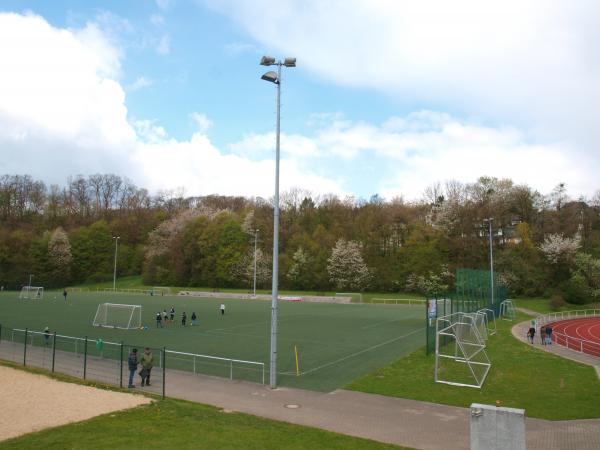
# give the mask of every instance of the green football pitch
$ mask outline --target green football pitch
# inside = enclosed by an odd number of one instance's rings
[[[271,303],[263,300],[211,299],[171,296],[158,296],[105,293],[70,293],[65,303],[60,292],[45,292],[43,300],[19,300],[17,292],[2,292],[0,296],[0,323],[3,327],[2,338],[6,340],[8,328],[24,328],[40,331],[47,326],[58,334],[125,343],[129,346],[163,348],[176,351],[261,362],[265,363],[265,375],[267,382],[270,355]],[[278,309],[278,385],[325,391],[330,391],[343,386],[355,379],[391,362],[424,345],[425,335],[425,313],[422,306],[293,302],[280,301]],[[94,327],[92,324],[98,305],[104,302],[141,305],[144,330],[126,330]],[[155,319],[156,311],[169,310],[172,305],[176,311],[175,322],[162,328],[157,328]],[[193,311],[198,315],[198,325],[194,327],[188,324]],[[187,312],[188,326],[181,327],[181,313]],[[226,315],[221,315],[219,307],[222,302],[226,305]],[[300,376],[296,371],[296,348],[298,352]]]

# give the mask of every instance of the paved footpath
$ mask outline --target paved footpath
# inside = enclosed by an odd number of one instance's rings
[[[227,411],[237,411],[267,418],[320,428],[331,431],[419,449],[463,450],[469,448],[469,409],[343,390],[325,393],[287,388],[271,389],[265,386],[241,381],[234,381],[168,369],[166,373],[166,396],[217,406]],[[600,450],[600,420],[550,421],[535,419],[526,419],[527,450]],[[95,379],[117,385],[119,377],[114,374],[119,364],[111,360],[96,361],[87,374],[89,379]],[[57,352],[57,357],[60,361],[60,371],[81,376],[81,358],[69,352]],[[22,359],[22,348],[11,343],[0,342],[0,357],[18,362]],[[33,347],[28,350],[28,357],[42,367],[47,367],[49,350]],[[142,389],[160,393],[160,372],[156,372],[153,386]]]

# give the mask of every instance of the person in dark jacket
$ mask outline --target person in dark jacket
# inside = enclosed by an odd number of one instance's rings
[[[130,374],[129,375],[129,379],[128,388],[133,388],[136,386],[133,384],[133,380],[138,364],[138,358],[137,354],[138,350],[135,348],[133,348],[130,353],[128,359],[128,366]]]

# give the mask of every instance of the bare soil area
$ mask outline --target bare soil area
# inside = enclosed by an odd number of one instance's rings
[[[149,403],[152,399],[142,396],[104,390],[81,385],[58,381],[42,375],[33,374],[12,368],[0,366],[0,397],[3,411],[0,417],[0,441],[46,428],[84,420],[100,415]]]

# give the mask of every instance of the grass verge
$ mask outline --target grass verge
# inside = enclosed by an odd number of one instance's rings
[[[147,449],[295,449],[370,449],[377,450],[406,448],[343,435],[318,429],[265,419],[242,413],[228,412],[214,407],[181,400],[165,399],[148,405],[96,417],[85,421],[44,430],[1,442],[0,449],[76,449],[80,450],[105,448],[118,449],[142,448]],[[44,374],[43,370],[33,370],[30,372]],[[54,377],[66,381],[71,377],[61,377]]]
[[[513,337],[509,329],[518,322],[497,321],[499,333],[488,340],[487,352],[493,365],[482,389],[452,386],[434,383],[435,354],[426,356],[422,349],[415,352],[350,384],[347,389],[464,407],[468,407],[472,403],[494,404],[499,399],[503,406],[526,409],[526,416],[554,420],[600,418],[600,382],[593,368],[532,348]],[[519,314],[518,321],[527,320],[528,316]]]

